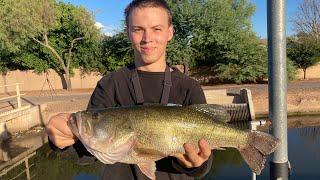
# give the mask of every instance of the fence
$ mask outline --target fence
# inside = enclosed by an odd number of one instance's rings
[[[48,70],[47,73],[38,74],[31,70],[25,71],[21,71],[18,70],[14,71],[10,71],[5,74],[0,75],[0,86],[10,84],[18,83],[22,83],[24,87],[21,87],[20,91],[31,91],[50,90],[51,86],[55,90],[63,89],[63,82],[62,77],[57,74],[54,70]],[[87,74],[83,73],[78,69],[74,69],[74,74],[71,78],[72,89],[94,88],[99,80],[100,80],[102,76],[96,73]],[[4,87],[0,87],[0,93],[7,93],[8,89]]]
[[[0,98],[0,102],[4,101],[5,100],[12,99],[16,98],[17,103],[17,107],[13,106],[14,109],[18,109],[22,107],[21,100],[21,96],[25,94],[21,94],[20,92],[20,88],[19,85],[23,83],[16,83],[14,84],[0,86],[0,88],[5,87],[5,88],[8,87],[12,86],[16,88],[15,89],[16,95],[7,96],[7,97]]]

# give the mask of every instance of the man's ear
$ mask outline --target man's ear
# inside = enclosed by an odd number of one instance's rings
[[[174,32],[174,28],[172,24],[169,26],[169,31],[168,42],[171,41],[172,37],[173,39]]]

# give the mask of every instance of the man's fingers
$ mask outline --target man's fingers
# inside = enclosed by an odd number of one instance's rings
[[[203,162],[203,160],[199,157],[198,152],[194,145],[190,143],[186,143],[185,145],[184,143],[185,153],[186,151],[185,156],[186,160],[187,160],[194,166],[192,167],[196,167],[201,166],[201,165]]]
[[[202,139],[198,142],[199,146],[199,152],[198,149],[191,143],[185,143],[183,146],[185,150],[185,154],[177,153],[174,156],[178,159],[179,163],[187,168],[198,167],[200,167],[204,162],[208,160],[208,159],[211,154],[211,150],[207,142],[203,139]]]
[[[55,132],[58,131],[68,137],[72,137],[74,136],[70,128],[68,127],[67,122],[70,118],[71,117],[71,113],[61,113],[52,117],[49,122],[47,128],[50,129]],[[54,130],[55,129],[57,130]]]
[[[197,151],[195,147],[192,143],[185,143],[183,146],[185,150],[185,154],[189,155],[196,154],[197,154]]]
[[[187,159],[186,160],[186,156],[183,154],[177,153],[174,155],[178,160],[179,164],[183,165],[184,167],[189,168],[193,167],[192,163]]]
[[[65,147],[69,146],[75,143],[76,139],[76,137],[72,132],[70,128],[68,127],[67,123],[71,116],[71,113],[61,113],[51,117],[46,127],[46,131],[52,143],[61,149]]]
[[[56,137],[51,137],[50,140],[52,140],[52,141],[57,143],[60,144],[68,144],[72,143],[72,145],[75,141],[75,139],[66,138]]]
[[[49,136],[54,135],[63,137],[68,138],[72,138],[75,137],[71,134],[66,133],[61,131],[55,127],[53,127],[49,125],[46,127],[46,131]]]
[[[53,128],[47,128],[46,131],[49,136],[57,136],[68,139],[72,139],[75,137],[64,133],[63,133],[57,129]]]
[[[207,142],[203,139],[200,139],[198,145],[199,143],[199,150],[200,148],[199,156],[200,156],[205,160],[207,160],[211,154],[211,149]]]
[[[58,113],[60,114],[56,114],[55,116],[60,118],[67,122],[71,116],[73,114],[71,113]]]
[[[73,145],[75,142],[73,139],[72,140],[60,141],[55,144],[58,148],[62,149],[69,146]]]
[[[53,144],[54,144],[61,149],[65,147],[69,146],[75,143],[76,140],[72,138],[66,138],[59,136],[52,136],[50,137],[49,135],[49,137]]]

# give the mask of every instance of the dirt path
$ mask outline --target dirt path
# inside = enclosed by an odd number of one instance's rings
[[[289,82],[287,88],[288,88],[287,95],[287,109],[289,115],[300,114],[320,114],[320,79],[313,79],[311,80],[305,80]],[[268,113],[268,84],[249,84],[241,85],[229,84],[224,85],[210,86],[203,86],[203,90],[214,89],[227,89],[227,92],[231,93],[235,93],[239,92],[239,90],[243,88],[247,88],[251,90],[254,104],[255,112],[258,116],[266,116]]]

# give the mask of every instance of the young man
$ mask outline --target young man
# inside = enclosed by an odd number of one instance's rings
[[[117,106],[123,106],[152,103],[158,103],[165,104],[170,103],[186,105],[207,103],[199,83],[179,72],[178,70],[169,68],[166,64],[166,51],[167,43],[172,39],[174,31],[172,23],[172,16],[167,4],[164,0],[134,0],[128,6],[125,11],[126,18],[127,32],[133,48],[135,57],[133,65],[125,67],[102,78],[98,83],[91,97],[88,107],[88,109],[103,108]],[[165,158],[156,162],[157,169],[156,176],[157,180],[182,179],[193,179],[193,177],[202,177],[210,170],[212,158],[210,159],[211,151],[204,139],[199,140],[199,152],[193,145],[188,143],[184,144],[185,154],[177,154],[173,157]],[[74,145],[78,152],[84,152],[83,148],[80,143],[71,132],[67,125],[70,114],[60,114],[50,119],[47,127],[50,143],[61,149]],[[136,165],[132,165],[118,163],[106,166],[104,173],[104,179],[119,180],[137,180],[148,179],[139,169]],[[86,153],[80,153],[81,156]]]

